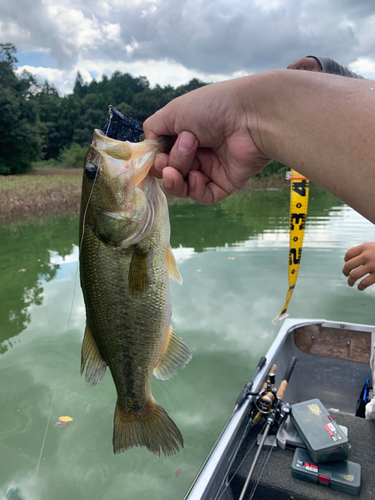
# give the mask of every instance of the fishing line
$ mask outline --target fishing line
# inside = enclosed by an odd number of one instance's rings
[[[80,256],[83,239],[85,230],[85,226],[86,216],[88,208],[97,179],[99,170],[101,165],[102,157],[100,154],[100,159],[93,184],[85,209],[82,222],[82,234],[81,239],[79,245],[79,256]],[[106,138],[110,127],[112,119],[112,113],[110,113],[110,117],[105,133]],[[77,262],[77,267],[76,274],[77,272],[79,259]]]
[[[39,470],[44,449],[48,432],[48,430],[52,414],[52,410],[57,390],[59,385],[62,366],[65,356],[67,337],[65,334],[62,354],[61,361],[58,372],[56,384],[53,392],[46,426],[43,438],[40,452],[35,473],[35,477],[37,477]],[[93,184],[90,193],[85,209],[83,217],[82,226],[82,234],[81,239],[79,243],[79,255],[80,257],[82,243],[84,234],[86,216],[88,208],[90,202],[97,178],[101,163],[102,157],[100,160]],[[79,262],[79,257],[77,261],[76,267],[73,290],[73,294],[71,306],[67,325],[66,334],[69,330],[73,309],[75,297]],[[112,120],[112,116],[110,113],[110,117],[105,134],[107,136],[108,131]]]
[[[251,495],[248,500],[252,500],[253,497],[255,493],[257,487],[259,483],[265,468],[268,463],[269,459],[274,447],[272,446],[271,446],[266,459],[259,475],[257,481],[253,487],[251,493]]]
[[[236,475],[238,471],[246,459],[249,453],[250,453],[257,441],[257,437],[256,436],[252,444],[241,461],[240,462],[240,463],[234,472],[233,472],[232,476],[226,485],[223,491],[220,495],[217,500],[220,500],[223,495]],[[264,430],[266,426],[266,424],[265,423],[260,433],[262,433]]]

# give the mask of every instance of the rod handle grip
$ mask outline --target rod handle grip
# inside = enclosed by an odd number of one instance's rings
[[[259,361],[257,367],[258,369],[259,367],[259,370],[263,368],[263,367],[266,362],[266,357],[264,356],[262,356]]]
[[[283,381],[282,381],[276,394],[277,398],[281,400],[283,400],[288,383],[293,371],[296,364],[297,358],[293,356],[292,356],[287,367],[286,372],[285,372]]]
[[[276,396],[281,400],[283,400],[288,383],[286,380],[283,380],[280,385],[277,392]]]
[[[262,386],[261,391],[265,389],[266,389],[267,385],[268,376],[271,374],[276,372],[277,366],[276,364],[273,364],[269,370],[267,376],[266,380]]]
[[[293,356],[292,356],[285,372],[283,380],[286,380],[288,383],[290,378],[296,364],[297,358]]]

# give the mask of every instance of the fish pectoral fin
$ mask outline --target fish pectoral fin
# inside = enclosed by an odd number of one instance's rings
[[[169,276],[171,278],[181,285],[183,281],[182,277],[179,271],[174,255],[170,246],[170,244],[167,249],[167,253],[166,257],[167,265]]]
[[[152,258],[153,251],[154,250],[150,249],[146,251],[142,249],[137,245],[136,245],[134,250],[130,267],[129,272],[129,287],[130,291],[133,296],[140,296],[148,289],[150,281],[150,277],[152,270],[152,266],[150,265],[150,261]]]
[[[177,373],[176,367],[184,368],[192,357],[192,354],[187,346],[177,334],[173,330],[171,326],[169,328],[163,353],[158,363],[154,369],[154,375],[159,379],[168,379]]]
[[[107,364],[102,357],[88,325],[87,320],[81,352],[81,368],[80,372],[82,376],[86,366],[85,380],[88,386],[94,386],[98,384],[105,374]]]

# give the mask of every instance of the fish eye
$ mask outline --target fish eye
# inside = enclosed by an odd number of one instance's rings
[[[86,166],[85,170],[85,174],[87,179],[90,180],[94,180],[96,177],[98,168],[96,166],[91,163],[90,163]]]

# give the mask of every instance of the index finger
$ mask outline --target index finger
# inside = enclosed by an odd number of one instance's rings
[[[363,257],[362,259],[360,255],[356,255],[358,256],[352,258],[347,261],[342,270],[342,271],[345,276],[349,276],[349,275],[352,271],[360,266],[363,266],[365,262],[364,263]]]
[[[360,254],[362,250],[363,246],[362,244],[354,247],[353,247],[347,251],[344,257],[345,262],[347,262],[353,258],[359,255],[361,255]]]
[[[144,123],[143,128],[145,135],[145,139],[156,139],[156,138],[164,135],[167,136],[176,136],[177,134],[175,130],[174,121],[174,114],[171,108],[168,103],[165,107],[159,110],[148,118]]]

